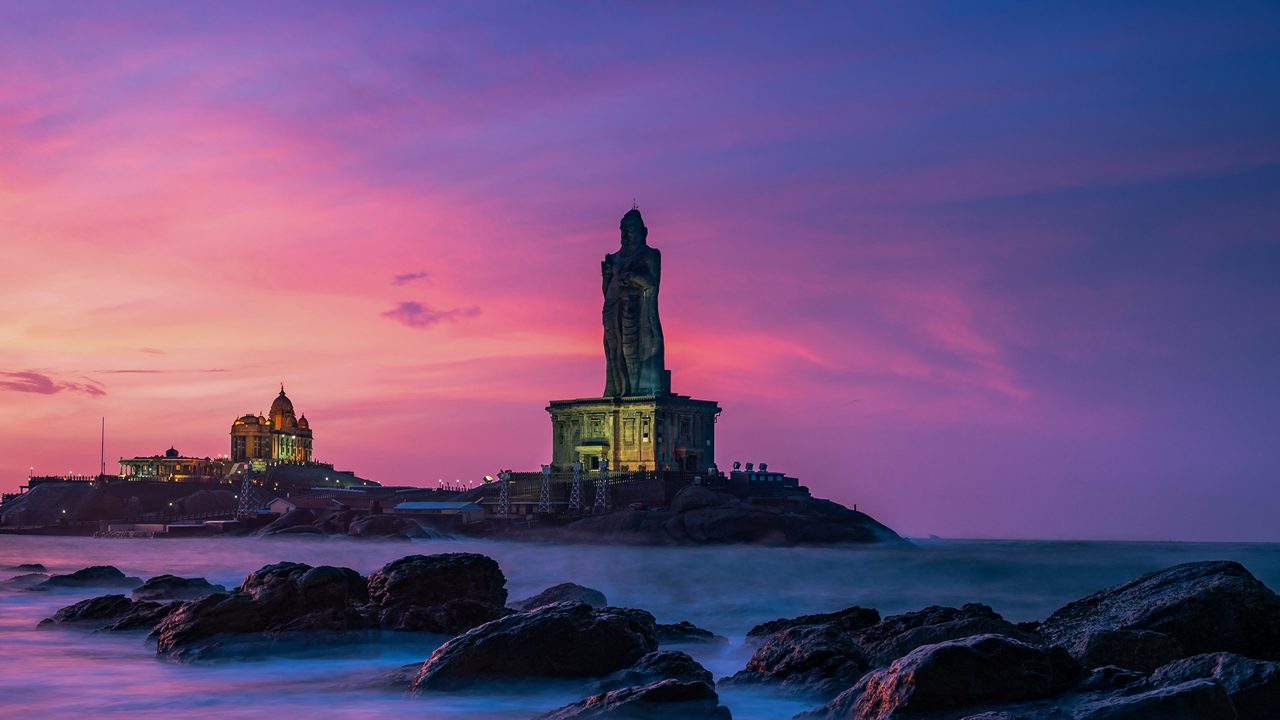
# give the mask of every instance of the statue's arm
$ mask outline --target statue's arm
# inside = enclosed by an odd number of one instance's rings
[[[612,263],[610,261],[610,256],[607,254],[601,264],[602,276],[602,292],[607,297],[608,293],[608,289],[612,279],[613,273]]]
[[[660,280],[660,268],[661,260],[660,253],[656,248],[652,248],[638,272],[634,272],[629,276],[632,283],[646,289],[657,290]]]

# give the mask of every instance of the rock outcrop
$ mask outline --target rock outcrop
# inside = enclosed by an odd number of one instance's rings
[[[310,510],[302,508],[296,508],[286,512],[255,533],[260,536],[271,536],[281,534],[293,528],[306,527],[312,527],[317,519],[315,514]],[[316,533],[321,532],[315,528]],[[301,531],[310,533],[311,531]]]
[[[45,590],[61,588],[114,587],[132,588],[141,584],[142,580],[136,577],[128,576],[113,566],[90,566],[66,575],[54,575],[32,588],[38,590]]]
[[[559,527],[531,530],[530,535],[574,542],[609,542],[652,545],[754,544],[782,545],[898,542],[902,540],[896,533],[867,515],[830,501],[803,496],[754,502],[702,486],[691,486],[679,490],[666,508],[621,510],[580,519]]]
[[[770,635],[788,628],[806,625],[820,625],[846,631],[854,631],[877,624],[881,619],[878,610],[852,606],[836,612],[800,616],[795,618],[782,618],[755,625],[747,634],[747,638],[762,641]]]
[[[680,644],[727,643],[727,638],[695,625],[687,621],[671,624],[657,624],[656,629],[659,643],[665,645]]]
[[[1151,677],[1150,683],[1157,686],[1175,685],[1195,680],[1211,680],[1222,686],[1229,696],[1240,720],[1263,720],[1280,715],[1280,663],[1256,660],[1229,653],[1212,653],[1183,658],[1158,669]]]
[[[1265,660],[1280,660],[1280,598],[1238,563],[1225,561],[1187,563],[1151,573],[1119,586],[1103,590],[1071,603],[1056,611],[1040,625],[1038,632],[1052,641],[1076,652],[1089,649],[1089,635],[1105,631],[1146,631],[1160,633],[1172,639],[1186,655],[1219,652],[1230,652]]]
[[[124,595],[115,594],[96,597],[84,600],[58,610],[52,617],[44,619],[39,623],[38,627],[75,623],[101,622],[123,615],[129,611],[134,603]]]
[[[591,693],[599,694],[628,687],[634,687],[648,685],[665,680],[676,680],[684,682],[701,682],[714,685],[713,675],[708,670],[686,653],[675,651],[659,650],[647,654],[631,665],[615,672],[591,684]]]
[[[414,691],[458,689],[475,682],[505,678],[585,678],[600,677],[629,666],[658,647],[652,615],[642,611],[614,608],[595,609],[584,603],[567,602],[550,605],[504,617],[471,630],[445,643],[425,662],[413,683]]]
[[[370,514],[356,517],[350,523],[347,530],[348,535],[354,537],[378,539],[399,540],[438,537],[438,533],[426,529],[412,519],[385,514]]]
[[[341,633],[373,629],[377,622],[362,612],[362,605],[368,601],[368,592],[364,578],[351,569],[326,566],[314,567],[299,563],[284,562],[266,566],[251,574],[236,592],[216,593],[184,604],[161,622],[153,632],[159,654],[181,659],[198,659],[219,656],[246,642],[279,640],[283,634],[301,631],[322,631]],[[308,642],[325,642],[322,635],[314,634],[304,639]]]
[[[385,629],[451,634],[456,634],[506,615],[506,579],[497,563],[484,555],[465,553],[449,553],[426,556],[411,555],[392,561],[371,575],[368,580],[369,599],[380,623]]]
[[[203,578],[184,578],[168,574],[151,578],[133,590],[132,594],[133,600],[188,600],[197,599],[216,592],[225,592],[226,588],[221,585],[212,584]]]
[[[536,720],[731,720],[730,710],[719,704],[718,694],[710,684],[703,682],[684,682],[677,680],[667,680],[639,687],[631,687],[593,696],[540,716]]]
[[[988,605],[968,604],[958,609],[934,606],[918,611],[888,617],[874,624],[864,624],[876,618],[876,612],[855,607],[836,613],[775,621],[764,626],[782,628],[767,637],[743,669],[729,680],[737,684],[770,683],[787,692],[827,698],[849,687],[868,671],[885,666],[921,646],[983,634],[997,634],[1030,643],[1038,642],[1038,638],[1019,629],[999,616]]]
[[[847,717],[846,712],[860,720],[883,720],[915,714],[944,712],[990,702],[1014,702],[1044,698],[1064,692],[1079,678],[1080,668],[1063,649],[1026,643],[1000,635],[984,634],[919,647],[886,667],[868,674],[831,704],[832,717]]]
[[[583,602],[593,607],[600,608],[608,605],[606,597],[601,591],[573,583],[566,582],[550,587],[531,597],[512,603],[511,607],[518,611],[525,611],[549,604],[574,601]]]

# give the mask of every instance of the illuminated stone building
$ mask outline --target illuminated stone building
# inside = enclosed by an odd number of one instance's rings
[[[122,458],[119,463],[121,468],[120,476],[130,480],[151,480],[167,482],[176,482],[221,479],[226,472],[227,462],[223,459],[197,458],[182,456],[179,451],[172,447],[162,455]]]
[[[236,419],[231,427],[231,462],[259,461],[312,462],[313,434],[305,414],[296,417],[293,405],[281,386],[280,394],[273,400],[268,416],[247,414]]]

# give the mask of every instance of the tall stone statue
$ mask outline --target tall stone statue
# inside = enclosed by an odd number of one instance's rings
[[[621,248],[602,260],[604,345],[607,364],[607,379],[604,397],[662,395],[670,393],[669,375],[665,369],[663,337],[658,310],[661,256],[658,250],[646,244],[647,231],[638,208],[633,207],[621,219]]]

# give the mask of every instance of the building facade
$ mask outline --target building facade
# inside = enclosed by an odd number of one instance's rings
[[[227,463],[224,459],[196,458],[184,456],[172,446],[162,455],[122,458],[119,462],[121,470],[119,476],[131,480],[150,480],[166,482],[175,482],[221,480],[227,469]]]
[[[610,471],[672,471],[705,472],[715,463],[715,423],[721,409],[716,402],[693,399],[687,396],[670,394],[634,397],[598,398],[552,401],[546,409],[551,415],[553,438],[552,468],[559,471],[569,470],[574,463],[581,462],[586,470],[599,469],[601,460],[608,459]]]
[[[246,414],[233,421],[231,432],[231,462],[242,462],[254,460],[296,462],[303,463],[312,461],[313,432],[305,415],[298,417],[282,386],[267,415]]]

